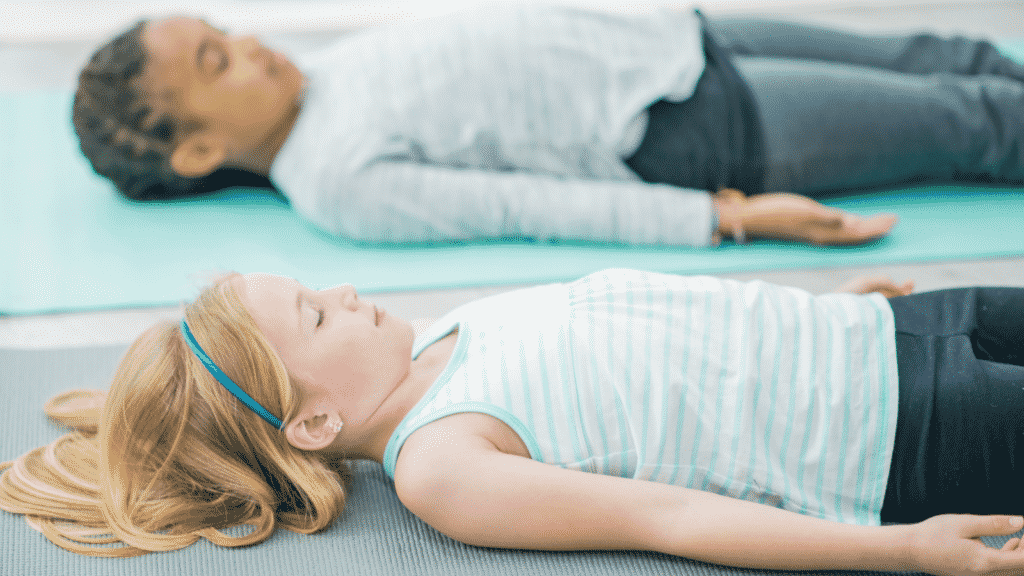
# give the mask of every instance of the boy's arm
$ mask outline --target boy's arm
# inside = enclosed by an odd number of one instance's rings
[[[706,191],[632,180],[602,180],[558,177],[540,173],[467,168],[461,169],[409,162],[378,162],[334,184],[340,192],[335,233],[363,240],[392,242],[469,240],[484,238],[529,238],[539,240],[578,240],[632,244],[708,246],[725,237],[773,238],[821,244],[858,244],[886,235],[895,223],[895,216],[883,214],[863,217],[825,206],[808,197],[783,193],[764,194],[748,199],[738,191],[726,190],[712,196]]]
[[[378,162],[354,174],[339,175],[339,181],[328,186],[338,189],[336,214],[324,215],[327,222],[318,222],[319,214],[309,216],[331,232],[361,240],[380,242],[430,242],[495,238],[525,238],[539,240],[578,240],[630,244],[706,246],[712,242],[713,215],[712,200],[708,192],[629,180],[588,180],[517,171],[498,171],[469,168],[461,169],[407,162]]]
[[[461,438],[441,426],[437,432],[449,441],[429,443],[435,449],[400,459],[395,473],[397,494],[408,508],[439,531],[468,544],[491,547],[557,550],[620,549],[651,550],[719,564],[754,568],[802,570],[916,570],[939,574],[1024,574],[1024,550],[1014,538],[1001,550],[987,548],[976,536],[1010,534],[1021,527],[1006,516],[940,516],[919,524],[875,527],[840,524],[763,505],[669,485],[568,470],[497,451],[485,438]]]

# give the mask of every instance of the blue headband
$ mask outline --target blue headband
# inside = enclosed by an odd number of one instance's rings
[[[181,323],[181,330],[186,342],[192,351],[216,380],[221,384],[233,395],[250,409],[266,421],[279,430],[283,428],[283,422],[272,414],[232,381],[210,358],[200,346],[190,330],[184,318]]]

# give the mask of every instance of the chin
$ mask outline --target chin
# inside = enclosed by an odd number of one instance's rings
[[[412,352],[416,337],[416,333],[415,330],[410,322],[403,320],[401,322],[401,339],[404,350],[404,355],[411,358]]]
[[[412,346],[412,341],[414,340],[416,335],[415,330],[410,322],[405,320],[401,320],[403,332],[408,336],[410,351]]]

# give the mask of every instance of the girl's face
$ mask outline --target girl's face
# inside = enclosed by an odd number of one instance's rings
[[[338,411],[346,427],[366,422],[405,378],[409,372],[414,333],[409,323],[386,313],[358,297],[353,287],[348,285],[317,291],[309,290],[294,280],[268,274],[249,274],[241,277],[236,288],[244,304],[258,327],[278,353],[292,377],[297,379],[303,403],[319,413]]]
[[[270,138],[294,117],[304,81],[303,75],[287,58],[264,47],[252,36],[230,36],[201,20],[183,16],[150,22],[143,30],[142,40],[148,55],[147,67],[141,80],[148,92],[156,96],[155,107],[165,109],[180,121],[197,123],[213,136],[236,146],[255,148]]]

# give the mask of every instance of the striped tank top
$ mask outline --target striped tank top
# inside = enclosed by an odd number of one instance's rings
[[[413,356],[457,328],[457,343],[445,370],[394,431],[384,452],[384,470],[393,477],[398,452],[409,435],[423,425],[458,412],[480,412],[496,417],[518,433],[533,459],[570,469],[674,484],[762,503],[842,523],[879,524],[894,442],[898,395],[894,319],[883,295],[834,294],[815,296],[799,289],[706,277],[689,277],[625,270],[606,270],[570,283],[539,286],[481,299],[454,310],[431,326],[415,343]]]

